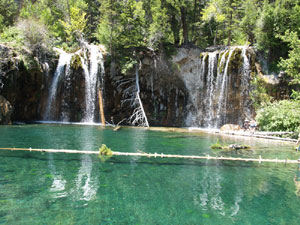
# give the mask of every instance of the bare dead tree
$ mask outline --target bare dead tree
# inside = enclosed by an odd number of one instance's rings
[[[123,92],[123,100],[121,101],[121,105],[126,104],[124,103],[129,103],[131,108],[133,108],[133,112],[131,116],[127,119],[127,122],[135,126],[138,126],[149,127],[149,124],[143,106],[140,96],[139,75],[138,70],[139,72],[139,68],[138,64],[136,64],[135,69],[135,77],[126,78],[121,80],[120,81],[118,87],[122,87],[121,86],[130,84]]]

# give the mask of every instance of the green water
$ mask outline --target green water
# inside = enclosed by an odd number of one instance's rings
[[[134,157],[115,157],[103,164],[95,155],[82,155],[0,151],[0,224],[181,224],[299,224],[300,208],[300,198],[295,195],[296,188],[293,178],[298,175],[298,165],[288,165],[264,163],[218,162],[210,160],[154,159]],[[297,159],[300,155],[294,151],[292,146],[276,142],[248,139],[226,139],[205,134],[161,132],[138,129],[122,129],[117,132],[92,126],[52,125],[26,125],[22,126],[0,126],[0,147],[22,147],[96,150],[104,143],[115,151],[133,152],[138,151],[157,153],[194,155],[215,154],[236,157],[248,157],[283,158]],[[218,140],[230,143],[236,142],[248,144],[254,147],[252,151],[218,153],[210,150],[209,146]]]

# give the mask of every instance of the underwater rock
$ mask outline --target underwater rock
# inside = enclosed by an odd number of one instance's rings
[[[4,97],[0,95],[0,124],[3,125],[11,124],[11,116],[13,109],[9,101],[7,101]]]

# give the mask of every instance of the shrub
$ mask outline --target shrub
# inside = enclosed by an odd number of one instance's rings
[[[49,46],[50,42],[49,34],[47,29],[45,25],[39,21],[33,18],[29,19],[19,20],[17,27],[21,30],[24,37],[26,47],[33,52],[38,52],[42,50],[43,48],[47,48]]]
[[[283,100],[272,103],[269,103],[264,106],[258,110],[257,114],[256,119],[261,129],[267,131],[295,131],[300,132],[300,100]]]

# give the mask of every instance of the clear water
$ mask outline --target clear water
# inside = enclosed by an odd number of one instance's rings
[[[134,157],[115,157],[102,164],[96,155],[75,155],[59,153],[44,153],[0,151],[0,224],[299,224],[300,208],[300,198],[295,195],[296,188],[293,178],[298,175],[298,165],[287,165],[264,163],[218,162],[210,160],[153,159]],[[296,159],[300,155],[293,150],[293,146],[276,142],[247,139],[226,139],[205,134],[165,132],[152,131],[144,129],[122,129],[117,132],[95,126],[57,125],[24,125],[20,126],[0,126],[0,147],[23,147],[96,150],[104,143],[116,151],[138,151],[177,154],[201,155],[208,154],[228,155],[235,157],[246,157],[285,158]],[[209,146],[218,139],[229,143],[240,142],[254,146],[254,151],[223,153],[211,151]]]

